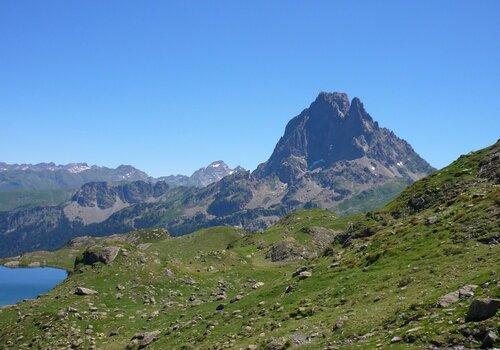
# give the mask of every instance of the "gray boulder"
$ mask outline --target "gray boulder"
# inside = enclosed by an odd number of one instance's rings
[[[95,247],[89,247],[83,254],[83,263],[86,265],[91,265],[100,262],[106,264],[113,262],[117,256],[119,252],[120,248],[115,246],[111,246],[103,248],[94,246]]]
[[[468,298],[474,295],[474,290],[479,286],[475,285],[465,285],[458,290],[449,293],[439,298],[437,305],[440,307],[447,307],[451,304],[456,302],[460,299],[463,299]]]
[[[174,272],[171,270],[167,268],[164,271],[164,275],[167,277],[171,278],[174,277]]]
[[[312,272],[308,271],[303,271],[299,273],[298,278],[300,280],[306,279],[312,276]]]
[[[313,266],[301,266],[292,273],[292,277],[296,277],[300,275],[301,273],[305,271],[309,271],[312,267]]]
[[[79,295],[91,295],[98,294],[98,292],[94,290],[88,288],[82,287],[76,287],[74,294]]]

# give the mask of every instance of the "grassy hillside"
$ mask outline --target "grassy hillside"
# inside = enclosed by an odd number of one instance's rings
[[[491,147],[461,158],[448,167],[414,184],[388,205],[377,211],[349,217],[339,217],[330,212],[315,209],[298,212],[284,217],[279,223],[262,233],[248,234],[237,228],[215,227],[177,238],[165,237],[163,230],[145,230],[122,236],[82,240],[60,251],[31,253],[17,259],[22,266],[35,262],[68,268],[73,271],[67,280],[45,296],[0,310],[0,349],[43,348],[108,349],[139,348],[140,340],[131,340],[136,335],[142,334],[153,339],[147,349],[282,349],[293,347],[304,349],[387,348],[401,349],[463,345],[473,348],[480,346],[487,331],[498,332],[500,319],[498,315],[480,322],[465,322],[465,316],[472,299],[486,297],[500,297],[499,148],[497,144]],[[81,257],[87,246],[114,246],[122,248],[113,262],[84,265]],[[442,296],[470,284],[478,285],[473,296],[466,296],[444,307],[436,305]],[[99,294],[82,296],[73,294],[77,286],[94,289]],[[74,267],[75,257],[80,263]]]
[[[404,190],[408,186],[412,183],[406,179],[395,179],[380,186],[376,186],[370,189],[363,191],[356,195],[340,203],[336,209],[341,215],[348,215],[372,210],[380,207],[386,204]]]

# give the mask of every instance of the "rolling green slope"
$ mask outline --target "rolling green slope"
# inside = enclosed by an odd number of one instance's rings
[[[216,227],[177,238],[167,237],[161,229],[143,230],[120,236],[83,239],[59,251],[28,253],[17,260],[22,266],[35,262],[69,268],[72,272],[67,280],[45,296],[0,310],[0,349],[42,348],[107,349],[137,348],[158,349],[283,349],[290,347],[309,349],[441,348],[458,345],[474,348],[480,347],[489,331],[498,333],[500,317],[496,315],[479,322],[466,322],[466,314],[473,299],[500,296],[499,149],[498,143],[493,146],[460,158],[450,166],[412,185],[381,210],[348,217],[339,217],[330,212],[314,209],[289,214],[263,233],[248,234],[238,228]],[[95,251],[108,246],[121,248],[115,260],[109,263],[84,264],[84,251]],[[441,297],[466,285],[472,290],[446,305],[438,305]],[[99,294],[81,296],[73,294],[76,287],[90,288]]]

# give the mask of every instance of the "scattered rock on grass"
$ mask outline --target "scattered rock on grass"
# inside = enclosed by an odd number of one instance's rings
[[[309,267],[307,266],[302,266],[292,273],[292,277],[296,277],[297,276],[302,272],[309,270]]]
[[[282,350],[286,349],[289,345],[289,342],[284,338],[277,338],[272,340],[267,344],[265,349],[268,350]]]
[[[300,280],[306,279],[312,276],[312,272],[308,271],[303,271],[299,273],[298,278]]]
[[[79,295],[93,295],[98,294],[98,292],[94,290],[88,288],[82,287],[76,287],[74,293],[74,294]]]
[[[449,293],[443,296],[439,299],[437,303],[439,307],[447,307],[453,303],[457,302],[460,298],[465,299],[463,298],[468,298],[474,295],[474,290],[479,286],[475,285],[465,285],[458,290]]]
[[[347,321],[348,317],[346,316],[341,316],[334,324],[332,327],[332,331],[335,331],[343,327],[344,323]]]
[[[264,282],[257,282],[253,284],[252,287],[253,289],[257,289],[263,286],[264,286]]]
[[[395,336],[391,339],[391,343],[395,343],[400,342],[404,339],[400,336]]]
[[[493,347],[494,346],[499,342],[499,338],[497,334],[496,333],[492,331],[488,331],[482,342],[481,347],[484,348],[488,349]]]
[[[242,295],[238,294],[235,297],[230,300],[230,303],[233,303],[238,301],[242,299]]]
[[[161,332],[157,331],[152,331],[154,332],[150,332],[140,333],[135,335],[131,338],[131,342],[127,345],[127,349],[142,349],[146,347],[156,340],[157,340]]]

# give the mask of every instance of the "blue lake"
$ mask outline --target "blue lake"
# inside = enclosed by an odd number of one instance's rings
[[[0,306],[12,304],[16,303],[25,299],[34,299],[39,295],[47,292],[60,283],[67,277],[67,271],[54,268],[43,267],[37,268],[8,268],[0,265]]]

